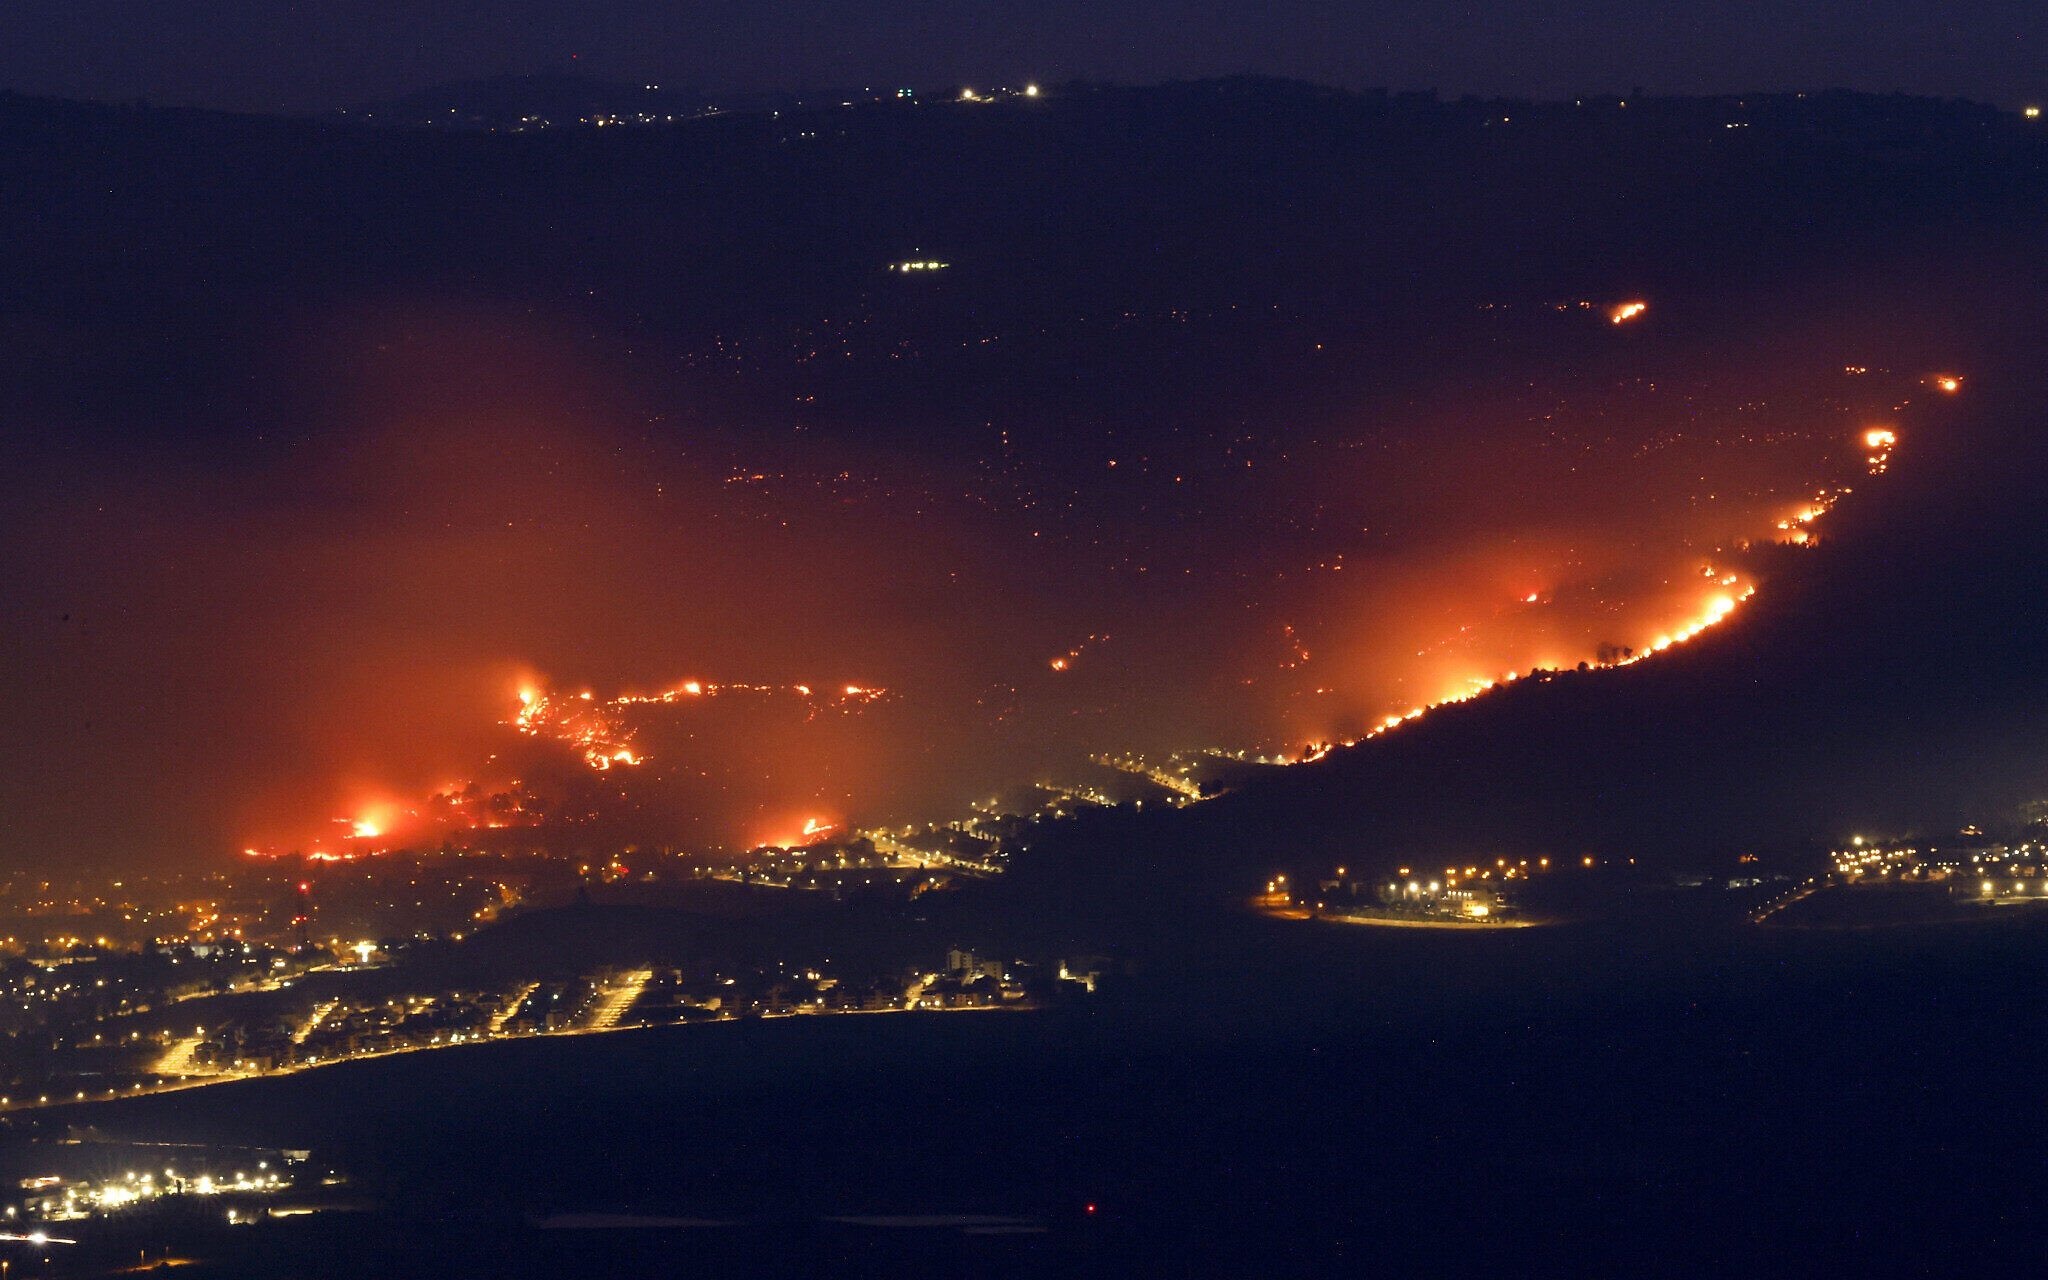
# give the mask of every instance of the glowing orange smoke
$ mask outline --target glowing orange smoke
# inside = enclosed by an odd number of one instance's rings
[[[755,848],[776,848],[789,849],[800,848],[820,843],[828,839],[839,827],[838,823],[823,817],[811,816],[805,818],[800,827],[771,828],[770,833],[756,843]]]

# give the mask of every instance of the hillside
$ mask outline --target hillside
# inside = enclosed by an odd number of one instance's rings
[[[1932,832],[2016,823],[2019,805],[2048,793],[2048,684],[2039,667],[2048,625],[2048,535],[2031,516],[2048,473],[2047,382],[2033,348],[2039,313],[2026,310],[2035,280],[2016,277],[1979,342],[1970,397],[1932,419],[1899,471],[1842,504],[1820,546],[1796,554],[1738,616],[1680,649],[1622,670],[1544,673],[1307,765],[1260,770],[1223,798],[1176,812],[1094,814],[1044,839],[1011,891],[1057,898],[1065,911],[1112,903],[1234,899],[1278,869],[1376,868],[1506,855],[1626,858],[1663,870],[1732,867],[1741,854],[1758,854],[1767,869],[1810,874],[1827,842],[1855,832]]]

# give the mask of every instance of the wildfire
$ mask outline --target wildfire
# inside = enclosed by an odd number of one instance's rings
[[[1289,651],[1289,658],[1280,663],[1280,669],[1285,670],[1298,668],[1310,661],[1312,655],[1292,624],[1283,624],[1282,634]]]
[[[1074,645],[1065,652],[1048,660],[1048,667],[1055,673],[1067,672],[1089,647],[1106,642],[1111,638],[1109,634],[1091,634],[1082,641]]]
[[[1647,311],[1647,303],[1639,300],[1619,304],[1609,310],[1608,317],[1612,324],[1619,325],[1635,319]]]
[[[742,695],[795,698],[807,704],[807,719],[828,711],[849,712],[890,696],[886,688],[847,683],[822,698],[809,684],[776,685],[740,683],[715,683],[691,679],[656,694],[627,694],[601,700],[588,690],[569,697],[525,686],[518,691],[518,707],[510,723],[522,734],[565,742],[576,749],[590,768],[599,771],[643,765],[650,757],[632,746],[637,730],[630,722],[630,707],[672,705],[689,700]]]
[[[793,830],[787,827],[774,830],[754,847],[765,849],[791,849],[821,843],[839,829],[839,824],[823,817],[811,816],[804,819],[800,828]]]
[[[1702,600],[1698,614],[1681,626],[1653,635],[1641,649],[1619,651],[1619,655],[1584,664],[1589,669],[1626,667],[1688,642],[1732,615],[1757,592],[1754,584],[1740,585],[1738,574],[1722,572],[1710,564],[1702,566],[1701,576],[1717,589]],[[1381,736],[1439,707],[1467,701],[1519,678],[1512,670],[1497,678],[1473,677],[1425,706],[1386,715],[1361,737],[1344,741],[1345,747]],[[1848,490],[1824,491],[1775,525],[1782,542],[1806,546],[1812,539],[1808,528],[1825,515]],[[1861,443],[1871,452],[1867,458],[1871,474],[1883,474],[1898,436],[1892,428],[1874,427],[1864,432]],[[1321,757],[1337,744],[1315,743],[1300,757],[1303,762]],[[1619,307],[1612,318],[1618,323],[1640,312],[1642,304],[1627,304],[1636,309],[1623,316]],[[1537,603],[1541,593],[1531,592],[1517,597],[1522,604]]]

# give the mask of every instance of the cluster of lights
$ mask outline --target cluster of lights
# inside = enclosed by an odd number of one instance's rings
[[[1022,90],[1000,90],[985,94],[978,93],[971,87],[962,87],[959,100],[966,102],[993,102],[1005,94],[1012,94],[1029,98],[1036,98],[1040,96],[1040,87],[1035,83],[1027,83]]]
[[[1914,865],[1920,855],[1917,848],[1897,846],[1883,847],[1867,841],[1861,835],[1852,838],[1850,848],[1831,851],[1830,859],[1836,873],[1853,878],[1874,872],[1880,876],[1887,875],[1895,868]]]
[[[209,1173],[187,1178],[166,1167],[160,1179],[155,1173],[129,1171],[119,1178],[64,1184],[61,1179],[47,1177],[28,1180],[24,1189],[51,1191],[41,1215],[47,1221],[81,1220],[95,1213],[111,1213],[130,1209],[160,1198],[185,1195],[274,1194],[292,1185],[264,1160],[254,1174],[243,1171],[219,1178]],[[15,1238],[38,1243],[41,1232]],[[47,1239],[51,1243],[73,1243],[67,1240]]]
[[[2030,842],[2017,845],[1967,845],[1945,851],[1929,846],[1878,843],[1856,835],[1847,847],[1830,851],[1830,861],[1835,874],[1852,883],[1871,875],[1884,879],[1899,871],[1901,879],[1941,880],[1960,875],[1981,877],[1982,890],[1987,896],[1997,891],[1999,874],[2012,879],[2011,895],[2048,895],[2048,851]]]

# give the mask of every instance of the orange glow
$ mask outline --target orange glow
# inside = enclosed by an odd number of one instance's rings
[[[821,816],[807,816],[798,827],[791,818],[790,825],[770,829],[769,834],[755,842],[755,848],[800,848],[826,841],[840,828],[837,822]]]
[[[460,782],[422,807],[419,821],[364,808],[360,792],[312,799],[300,813],[349,815],[363,827],[327,828],[327,849],[438,848],[455,831],[536,825],[563,813],[561,774],[593,798],[576,806],[649,828],[701,823],[727,849],[765,832],[797,841],[817,837],[820,809],[861,827],[944,816],[968,781],[910,779],[954,764],[979,788],[1059,769],[1076,736],[1157,759],[1198,744],[1284,744],[1284,756],[1397,731],[1413,718],[1521,681],[1569,680],[1575,668],[1619,667],[1686,644],[1741,611],[1755,575],[1792,551],[1753,543],[1807,544],[1871,451],[1892,449],[1938,384],[1920,367],[1844,379],[1834,359],[1821,368],[1834,417],[1803,425],[1800,404],[1774,383],[1771,415],[1741,426],[1765,385],[1736,388],[1744,403],[1715,414],[1690,407],[1690,390],[1634,391],[1619,405],[1667,428],[1628,459],[1600,460],[1571,441],[1631,420],[1617,409],[1534,404],[1567,447],[1494,442],[1476,410],[1467,437],[1452,410],[1496,406],[1430,405],[1416,416],[1444,424],[1441,466],[1430,446],[1389,457],[1300,451],[1289,472],[1249,445],[1229,465],[1257,469],[1258,489],[1203,498],[1245,529],[1187,543],[1189,569],[1154,545],[1129,549],[1076,523],[1060,543],[1077,583],[1101,561],[1117,585],[1189,581],[1179,597],[1153,588],[1141,608],[1088,580],[1084,614],[1005,619],[979,594],[964,594],[885,645],[856,627],[840,634],[841,602],[796,627],[802,643],[720,640],[721,628],[689,631],[687,617],[607,616],[603,643],[565,647],[533,628],[490,641],[566,655],[559,685],[536,668],[481,668],[467,738],[449,732],[449,755],[416,751],[375,775],[380,785],[438,785],[449,762],[463,759],[495,789],[515,774],[535,780],[534,802],[523,814]],[[884,557],[792,555],[783,569],[808,590],[841,576],[885,603],[899,547]],[[887,695],[867,680],[919,688],[829,739],[784,726],[765,737],[754,708],[836,721]],[[1780,433],[1806,441],[1799,475],[1773,456],[1740,473],[1714,459]],[[1115,478],[1133,503],[1159,500],[1136,487],[1147,473],[1164,480],[1194,460],[1157,451],[1123,458]],[[1620,326],[1647,314],[1644,301],[1576,307],[1568,326],[1596,342],[1595,313]],[[1257,517],[1292,522],[1296,479],[1317,490],[1281,549],[1258,542]],[[1243,613],[1223,614],[1205,565],[1242,575]],[[670,683],[630,648],[639,632],[676,668],[706,675]],[[798,609],[720,610],[772,636]],[[1357,491],[1380,482],[1414,503],[1381,516]],[[480,764],[493,720],[520,735],[494,767]],[[260,822],[240,819],[232,832],[267,848],[291,848]],[[887,736],[932,744],[923,754],[869,749],[887,718]],[[733,572],[721,589],[742,600],[773,574]],[[1080,627],[1117,632],[1118,651],[1095,650]],[[958,658],[931,637],[966,625]]]
[[[1941,391],[1948,394],[1958,393],[1962,384],[1962,379],[1955,375],[1944,374],[1935,376],[1933,380],[1935,386]]]
[[[1048,661],[1049,668],[1055,672],[1065,672],[1071,670],[1075,662],[1092,646],[1107,642],[1111,637],[1107,634],[1090,634],[1081,641],[1073,645],[1064,653],[1054,657]],[[1292,628],[1284,628],[1286,633],[1292,640]]]

